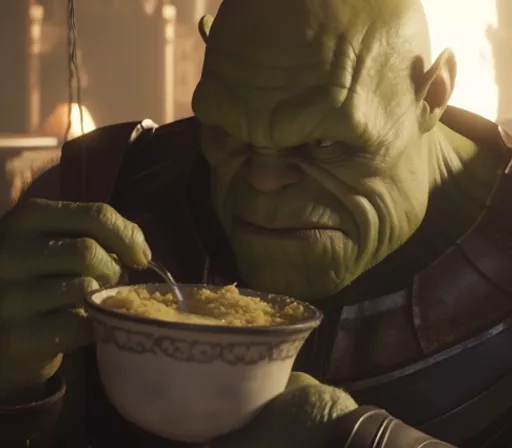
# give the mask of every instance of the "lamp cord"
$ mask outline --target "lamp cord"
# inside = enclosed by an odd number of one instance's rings
[[[68,123],[65,136],[65,142],[69,140],[72,123],[74,93],[76,93],[76,102],[78,106],[80,118],[80,124],[81,134],[84,135],[84,119],[81,100],[81,90],[80,75],[77,60],[77,35],[75,15],[75,0],[68,0],[68,19],[67,23],[68,27],[68,72],[69,76],[68,81],[68,99],[69,105],[68,109],[69,113],[68,119]],[[82,145],[81,184],[82,200],[87,200],[87,158],[86,145]],[[74,81],[76,77],[76,92],[74,92]]]
[[[68,19],[67,23],[68,33],[68,122],[66,132],[64,136],[66,142],[69,138],[72,127],[72,110],[76,93],[76,102],[78,106],[80,115],[80,125],[81,133],[84,134],[84,120],[81,99],[81,86],[79,69],[77,59],[77,33],[75,15],[75,0],[68,0]],[[74,89],[74,82],[76,78],[76,89]]]

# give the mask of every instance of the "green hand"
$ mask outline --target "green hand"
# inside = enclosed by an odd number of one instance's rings
[[[115,254],[122,263],[135,267],[144,267],[151,255],[142,232],[136,225],[126,220],[107,204],[81,204],[31,199],[17,205],[1,222],[0,257],[0,397],[5,396],[7,391],[20,390],[44,383],[58,368],[62,359],[61,353],[69,352],[92,341],[91,328],[80,309],[86,293],[103,285],[115,285],[119,280],[122,270],[111,254]]]
[[[245,427],[212,443],[212,448],[292,448],[313,447],[318,448],[329,447],[329,441],[337,436],[337,418],[355,409],[357,405],[351,397],[342,390],[323,385],[307,375],[300,373],[292,373],[291,377],[286,390],[267,405],[256,418]]]

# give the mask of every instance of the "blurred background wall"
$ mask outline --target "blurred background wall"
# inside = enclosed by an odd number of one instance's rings
[[[197,32],[197,21],[205,13],[215,14],[221,0],[76,0],[77,56],[81,85],[81,100],[86,109],[86,130],[111,123],[150,117],[158,124],[191,115],[190,100],[200,75],[204,46]],[[0,0],[0,56],[2,60],[0,78],[0,215],[8,208],[30,180],[48,164],[58,159],[60,143],[67,125],[68,76],[67,0]],[[423,0],[429,22],[434,58],[446,47],[451,47],[457,55],[459,67],[457,85],[451,103],[494,120],[512,119],[512,83],[509,76],[512,71],[512,0]],[[53,135],[59,140],[43,147],[36,142],[12,148],[11,139],[44,133]],[[80,131],[75,125],[79,110],[72,110],[75,121],[74,135]]]

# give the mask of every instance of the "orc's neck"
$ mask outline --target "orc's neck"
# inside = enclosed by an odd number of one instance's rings
[[[428,219],[441,238],[449,244],[453,243],[468,232],[482,213],[489,198],[492,194],[499,178],[510,158],[506,153],[490,146],[480,146],[441,124],[425,138],[429,160],[432,183],[431,199],[429,204]]]

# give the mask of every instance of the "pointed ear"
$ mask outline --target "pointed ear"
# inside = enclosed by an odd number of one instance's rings
[[[419,122],[421,132],[425,133],[430,131],[439,121],[447,106],[454,89],[457,69],[455,55],[451,50],[447,49],[440,55],[434,63],[419,79],[416,91],[419,104]]]
[[[204,43],[206,44],[207,42],[208,36],[210,32],[210,29],[213,23],[214,19],[211,15],[204,15],[199,21],[198,26],[199,32]]]

